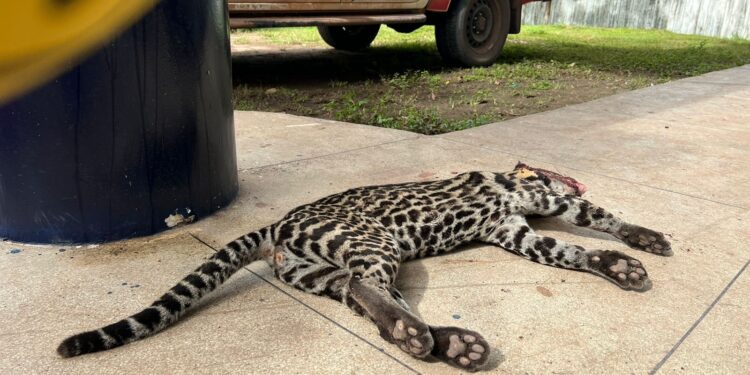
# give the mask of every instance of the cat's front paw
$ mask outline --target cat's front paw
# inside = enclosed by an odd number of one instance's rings
[[[601,250],[587,252],[587,264],[588,268],[591,272],[599,275],[613,282],[622,288],[627,290],[644,291],[651,289],[652,283],[645,269],[640,261],[617,251]]]
[[[615,236],[633,248],[664,256],[672,256],[673,254],[670,243],[663,234],[643,227],[628,224],[622,226]]]

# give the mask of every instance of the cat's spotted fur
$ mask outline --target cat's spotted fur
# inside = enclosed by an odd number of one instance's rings
[[[509,173],[472,172],[461,174],[448,180],[355,188],[294,209],[277,223],[240,237],[219,251],[145,310],[116,323],[68,338],[58,348],[58,354],[68,357],[112,348],[153,334],[169,326],[202,297],[220,285],[238,269],[256,260],[266,260],[278,279],[301,290],[340,301],[375,323],[382,337],[413,356],[421,358],[432,355],[461,368],[473,370],[487,361],[490,348],[480,334],[462,328],[430,326],[413,314],[394,284],[401,262],[446,252],[474,240],[494,244],[533,261],[557,267],[586,271],[604,277],[624,289],[643,291],[652,287],[647,273],[638,260],[617,251],[589,250],[536,234],[527,224],[526,215],[556,216],[568,222],[611,234],[633,247],[653,253],[667,256],[672,254],[670,244],[661,233],[627,223],[580,197],[585,188],[573,179],[520,164]]]

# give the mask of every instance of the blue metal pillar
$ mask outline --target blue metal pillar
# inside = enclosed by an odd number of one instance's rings
[[[0,236],[18,241],[44,243],[76,243],[99,242],[155,233],[167,228],[165,218],[176,212],[201,218],[226,205],[234,198],[238,190],[231,94],[231,65],[226,8],[223,0],[164,0],[149,14],[106,46],[50,83],[0,108]]]

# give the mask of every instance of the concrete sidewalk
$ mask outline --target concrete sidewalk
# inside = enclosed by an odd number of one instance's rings
[[[293,207],[353,186],[442,178],[468,170],[508,171],[518,160],[573,176],[590,187],[586,197],[629,221],[670,234],[676,255],[664,258],[630,249],[603,235],[547,220],[532,223],[541,232],[589,248],[620,249],[644,262],[655,285],[646,293],[625,292],[598,277],[535,264],[497,248],[480,246],[444,256],[409,263],[401,269],[399,287],[424,320],[435,325],[456,325],[480,331],[494,348],[489,373],[745,373],[750,365],[750,306],[750,251],[747,246],[750,230],[750,65],[609,97],[600,100],[442,136],[429,137],[401,131],[278,114],[236,112],[241,194],[231,206],[199,222],[150,237],[96,246],[68,247],[33,246],[0,241],[0,335],[5,339],[0,374],[56,373],[159,373],[410,374],[446,374],[460,372],[442,363],[416,361],[381,339],[373,325],[333,301],[301,293],[274,281],[266,265],[257,263],[241,271],[191,315],[159,335],[111,351],[64,360],[55,355],[56,345],[70,334],[104,325],[142,309],[227,241],[250,230],[272,223]]]

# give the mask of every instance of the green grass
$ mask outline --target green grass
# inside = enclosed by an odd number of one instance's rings
[[[272,43],[278,45],[293,45],[324,46],[326,45],[319,36],[316,28],[312,27],[305,27],[303,28],[283,28],[261,29],[249,31],[237,31],[237,33],[255,33]],[[417,47],[428,48],[434,48],[434,33],[432,27],[424,27],[416,31],[409,34],[401,34],[387,27],[382,26],[373,46],[386,46],[409,49]]]
[[[506,54],[509,58],[541,61],[552,60],[567,64],[576,63],[578,68],[629,73],[641,73],[666,79],[697,75],[712,71],[750,63],[750,41],[735,39],[722,39],[709,37],[677,34],[660,30],[610,29],[558,26],[526,26],[521,35],[511,37],[511,41],[523,41],[523,44],[511,42],[511,48],[506,49]]]
[[[432,134],[454,131],[508,118],[547,110],[619,92],[750,63],[750,41],[675,34],[657,30],[611,29],[561,26],[524,26],[521,34],[510,36],[499,62],[489,67],[462,69],[446,67],[437,56],[432,27],[424,27],[410,34],[400,34],[384,26],[368,52],[334,60],[306,61],[278,69],[301,71],[307,83],[301,88],[293,78],[264,79],[268,74],[245,80],[236,78],[235,107],[240,109],[275,110]],[[325,46],[314,28],[286,28],[233,32],[233,43],[251,43],[259,41],[280,46]],[[264,88],[275,87],[280,91],[268,96]],[[258,71],[259,66],[250,66],[247,71]],[[235,72],[244,67],[235,64]]]
[[[302,28],[280,28],[260,29],[248,31],[240,31],[237,33],[254,33],[262,37],[273,44],[282,46],[287,45],[308,45],[312,46],[317,45],[325,45],[318,34],[317,29],[312,27],[306,27]]]

